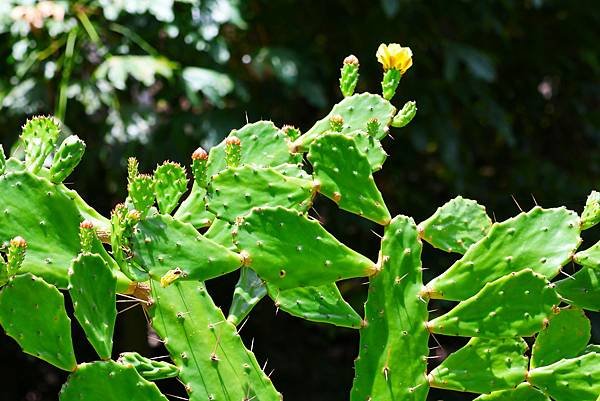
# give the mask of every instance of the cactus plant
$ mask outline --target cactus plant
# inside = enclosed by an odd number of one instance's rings
[[[0,147],[0,242],[0,325],[26,352],[72,373],[61,391],[60,400],[167,400],[151,381],[177,377],[192,400],[280,401],[282,397],[243,342],[237,327],[261,299],[271,299],[277,308],[301,319],[358,330],[360,342],[350,397],[351,401],[426,400],[431,388],[481,393],[478,401],[598,401],[600,394],[600,348],[590,343],[590,322],[585,313],[600,310],[600,252],[598,243],[578,252],[582,230],[592,229],[599,221],[598,192],[591,192],[581,217],[565,208],[535,208],[504,221],[492,223],[483,206],[459,195],[419,224],[404,215],[392,216],[372,176],[387,158],[381,142],[391,127],[405,127],[416,116],[416,102],[407,102],[398,114],[391,100],[412,60],[410,49],[394,44],[380,48],[377,55],[384,67],[383,94],[355,93],[359,64],[355,57],[345,60],[339,85],[345,98],[303,135],[290,125],[280,129],[270,122],[260,121],[235,130],[208,153],[200,147],[191,155],[192,187],[187,199],[180,200],[189,187],[185,167],[168,161],[159,165],[153,175],[140,174],[136,158],[128,162],[128,198],[114,208],[109,221],[61,183],[80,160],[85,144],[71,136],[56,149],[60,128],[52,118],[32,118],[23,128],[24,161],[14,155],[7,159]],[[117,362],[111,360],[117,293],[127,294],[143,306],[173,362],[152,360],[135,353],[122,353]],[[382,225],[384,233],[377,262],[345,246],[312,217],[313,200],[319,193],[335,201],[340,208]],[[75,317],[102,361],[77,364],[71,337],[71,324],[60,289],[68,288]],[[212,299],[203,282],[227,274],[240,274],[227,317]],[[460,255],[458,260],[426,284],[423,279],[424,242],[439,250]],[[336,281],[357,277],[368,277],[368,294],[363,317],[346,301]],[[467,337],[466,344],[431,370],[429,342],[437,334]],[[565,279],[557,276],[570,261],[576,272]],[[441,303],[445,312],[428,311],[429,302]],[[51,166],[43,166],[53,151],[55,155]],[[313,170],[305,166],[305,152]],[[528,355],[526,339],[533,344]]]

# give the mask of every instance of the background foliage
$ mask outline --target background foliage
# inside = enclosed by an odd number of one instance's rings
[[[416,119],[401,135],[383,143],[391,157],[377,179],[392,214],[405,213],[420,221],[457,193],[480,201],[500,221],[520,211],[511,196],[526,210],[536,202],[546,207],[564,205],[580,213],[589,190],[598,188],[600,173],[600,5],[594,1],[563,2],[542,0],[426,2],[408,0],[303,2],[255,0],[130,0],[46,1],[8,0],[0,3],[0,135],[3,143],[13,143],[26,118],[34,114],[57,114],[67,129],[83,138],[89,146],[84,161],[72,179],[83,196],[106,214],[125,194],[125,157],[136,153],[146,171],[165,158],[187,163],[192,150],[200,144],[207,148],[247,120],[271,119],[279,126],[289,123],[306,130],[341,98],[336,82],[342,59],[351,52],[361,60],[360,90],[379,91],[381,72],[373,54],[380,42],[396,42],[412,47],[415,64],[401,82],[397,104],[414,99],[420,107]],[[274,369],[273,381],[289,400],[346,399],[352,378],[359,334],[349,330],[323,327],[290,318],[263,301],[253,313],[242,334],[247,341],[255,337],[255,352]],[[63,379],[57,371],[20,353],[13,341],[0,337],[0,369],[5,380],[0,392],[1,399],[54,400]],[[330,231],[355,249],[374,258],[379,244],[370,224],[330,207],[327,200],[315,205]],[[117,349],[134,349],[159,356],[165,352],[145,336],[143,312],[134,309],[123,314],[117,329]],[[235,277],[210,283],[217,302],[227,308]],[[366,297],[361,282],[348,281],[342,291],[358,309]],[[426,255],[425,264],[440,271],[452,261],[448,255]],[[593,342],[600,341],[599,316],[589,316],[595,321]],[[182,394],[175,382],[165,384],[171,394]],[[446,352],[461,345],[447,342]]]

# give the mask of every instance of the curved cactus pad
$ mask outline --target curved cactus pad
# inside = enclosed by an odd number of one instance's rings
[[[226,320],[220,309],[216,307],[202,283],[186,282],[178,282],[166,288],[160,288],[153,283],[153,297],[155,302],[150,311],[153,327],[163,340],[175,364],[181,371],[179,376],[185,385],[191,401],[221,400],[226,401],[255,400],[268,401],[280,401],[280,395],[259,366],[253,353],[246,349],[234,325]]]
[[[600,242],[598,242],[589,248],[583,251],[577,253],[574,257],[574,261],[580,265],[595,269],[600,271]]]
[[[0,176],[0,242],[8,240],[18,235],[23,236],[28,244],[27,253],[21,271],[30,272],[59,287],[66,288],[68,284],[68,278],[67,271],[72,259],[78,255],[80,249],[79,236],[79,225],[81,217],[73,201],[55,186],[45,179],[23,172],[17,172]]]
[[[253,207],[280,206],[304,212],[310,208],[315,191],[313,182],[308,180],[286,176],[270,168],[259,168],[251,166],[244,166],[237,168],[229,168],[213,176],[208,187],[207,208],[215,214],[217,218],[231,222],[235,222],[236,218],[247,214]]]
[[[590,228],[594,226],[600,222],[600,193],[596,191],[592,191],[590,195],[588,196],[584,210],[581,216],[582,228],[584,230]]]
[[[538,335],[532,349],[532,353],[530,366],[532,368],[549,365],[562,359],[577,357],[583,349],[584,350],[591,336],[591,323],[582,310],[577,308],[572,307],[565,309],[559,309],[557,313],[553,314],[550,318],[548,323]]]
[[[315,123],[313,127],[303,135],[295,141],[292,147],[300,151],[306,151],[311,143],[323,133],[330,129],[330,118],[335,115],[339,115],[343,118],[344,122],[341,133],[347,133],[358,130],[366,131],[367,124],[371,119],[375,118],[379,121],[380,126],[375,136],[377,140],[384,138],[387,133],[387,128],[396,112],[396,108],[388,101],[378,95],[367,93],[363,93],[347,97],[339,103],[335,105],[329,114]]]
[[[37,357],[63,370],[71,371],[75,369],[76,363],[72,342],[70,321],[65,309],[63,296],[55,287],[50,285],[40,278],[27,273],[13,278],[0,292],[0,324],[8,335],[16,340],[24,352]]]
[[[70,281],[69,292],[73,303],[75,316],[82,327],[89,341],[102,359],[109,359],[112,353],[113,337],[116,315],[116,277],[106,263],[98,254],[81,254],[73,261],[69,277]]]
[[[469,392],[486,393],[498,390],[511,389],[524,380],[527,372],[528,364],[528,358],[523,355],[527,349],[525,341],[519,338],[504,338],[494,339],[472,338],[465,346],[452,354],[430,373],[428,377],[431,387]]]
[[[20,137],[25,147],[25,163],[29,171],[35,172],[39,171],[46,159],[54,149],[60,134],[60,129],[57,120],[51,117],[38,116],[28,120],[24,126]]]
[[[229,135],[239,137],[241,145],[241,154],[240,165],[252,165],[258,167],[272,167],[287,163],[293,163],[297,160],[296,156],[290,153],[286,135],[280,130],[270,121],[259,121],[254,123],[248,124],[237,130],[233,130]],[[210,149],[208,163],[208,178],[226,168],[225,157],[225,139],[219,144]]]
[[[254,271],[246,267],[242,267],[240,270],[240,276],[235,288],[227,320],[236,325],[240,323],[249,313],[252,309],[267,293],[266,285]]]
[[[564,208],[546,209],[536,207],[529,211],[500,223],[493,224],[486,237],[469,248],[462,258],[456,262],[446,271],[428,284],[431,297],[452,300],[463,300],[476,294],[485,284],[509,273],[529,268],[550,280],[557,275],[563,265],[569,261],[580,242],[580,222],[577,214]]]
[[[176,219],[185,223],[189,223],[198,228],[209,226],[214,218],[214,214],[210,212],[206,209],[206,189],[199,186],[194,182],[192,189],[189,195],[181,204],[174,215]]]
[[[166,162],[157,167],[154,173],[154,189],[157,202],[160,212],[164,214],[169,214],[178,204],[180,199],[186,191],[188,182],[185,169],[177,163],[170,162]]]
[[[355,328],[359,328],[362,320],[358,314],[343,298],[336,284],[331,283],[316,287],[301,287],[284,290],[280,290],[274,286],[267,284],[268,293],[275,303],[276,307],[294,316],[311,321],[331,324],[342,327]]]
[[[198,280],[202,281],[222,275],[235,270],[241,266],[242,262],[239,255],[199,234],[192,225],[180,222],[167,215],[158,215],[139,222],[131,242],[135,260],[147,271],[153,279],[159,280],[170,271],[177,269],[181,269],[180,280]]]
[[[470,246],[482,239],[490,229],[492,222],[485,211],[485,207],[480,205],[475,201],[463,198],[458,196],[437,209],[434,214],[418,226],[421,238],[429,243],[436,248],[449,252],[455,252],[460,254],[464,254]]]
[[[386,227],[381,249],[382,270],[370,280],[368,299],[365,305],[365,325],[360,331],[360,348],[359,355],[355,362],[355,376],[351,393],[351,401],[384,400],[424,401],[427,397],[429,387],[426,378],[429,333],[426,331],[427,305],[418,295],[422,287],[421,243],[418,238],[417,228],[412,219],[399,215]]]
[[[144,357],[138,353],[134,352],[124,352],[126,353],[121,353],[117,362],[122,365],[129,367],[132,367],[144,378],[151,381],[177,377],[179,373],[179,370],[176,366],[166,362],[154,360]]]
[[[124,366],[112,361],[103,362],[85,363],[78,366],[77,371],[70,375],[69,379],[63,386],[60,393],[60,401],[78,401],[82,400],[91,401],[168,401],[166,397],[162,395],[156,385],[147,381],[137,373],[133,367]]]
[[[207,231],[204,234],[205,237],[227,248],[235,251],[237,249],[233,243],[233,235],[232,233],[235,225],[224,220],[215,219],[211,224]]]
[[[600,311],[600,271],[593,269],[583,267],[572,276],[556,282],[556,290],[560,295],[564,299],[569,303],[577,306],[581,308],[593,311]]]
[[[49,174],[51,181],[55,183],[59,183],[63,182],[65,178],[69,176],[77,166],[81,160],[85,151],[86,144],[75,135],[71,135],[64,140],[54,156],[52,165],[50,169]]]
[[[336,202],[340,208],[362,216],[382,225],[387,225],[391,219],[390,214],[372,176],[369,162],[365,154],[360,152],[356,143],[353,139],[341,134],[328,134],[320,137],[311,144],[308,158],[313,166],[315,178],[320,182],[319,192]]]
[[[543,391],[556,401],[596,401],[600,392],[600,354],[592,352],[573,359],[563,359],[551,365],[536,368],[529,372],[529,382]]]
[[[238,225],[236,239],[238,247],[245,256],[247,264],[265,280],[283,290],[291,288],[309,286],[319,286],[343,279],[371,275],[377,271],[376,265],[370,260],[342,244],[323,228],[317,221],[309,219],[298,212],[280,207],[273,208],[255,209]]]
[[[482,395],[476,398],[475,401],[549,401],[551,400],[540,391],[536,389],[528,383],[522,383],[514,389],[496,391],[489,394]]]
[[[545,320],[551,315],[553,308],[559,304],[560,300],[556,292],[543,276],[528,269],[515,273],[511,273],[486,285],[478,294],[460,303],[448,313],[430,321],[427,325],[430,331],[434,333],[462,336],[494,338],[499,337],[530,336],[542,329]]]

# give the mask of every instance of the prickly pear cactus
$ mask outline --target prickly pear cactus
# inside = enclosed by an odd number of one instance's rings
[[[600,312],[600,244],[587,244],[579,251],[582,230],[593,230],[600,220],[600,194],[591,192],[581,216],[565,208],[535,208],[504,221],[492,223],[483,206],[472,200],[456,196],[419,224],[402,214],[393,218],[372,174],[381,169],[387,156],[384,139],[390,129],[407,127],[418,111],[414,101],[409,101],[398,111],[392,100],[413,60],[410,49],[397,44],[381,45],[376,55],[383,67],[382,94],[355,93],[359,74],[359,59],[349,55],[341,70],[340,87],[344,99],[304,134],[289,124],[280,129],[269,121],[259,121],[230,132],[222,142],[208,151],[198,147],[192,154],[190,168],[193,178],[189,195],[186,167],[168,161],[158,166],[152,175],[141,173],[135,157],[128,162],[127,199],[115,206],[109,220],[93,209],[78,194],[61,184],[81,159],[85,145],[73,135],[56,147],[61,128],[53,118],[36,117],[26,123],[20,141],[25,160],[0,154],[0,326],[25,352],[71,373],[60,394],[60,401],[167,401],[153,381],[176,377],[192,401],[280,401],[282,397],[240,335],[241,326],[258,302],[273,302],[276,309],[315,324],[324,323],[357,331],[360,341],[349,398],[353,401],[426,401],[431,388],[478,393],[477,401],[600,401],[600,345],[590,344],[592,336],[589,312]],[[128,302],[141,303],[171,360],[157,361],[133,352],[122,353],[116,362],[111,359],[118,293]],[[379,255],[362,255],[340,242],[314,217],[313,202],[319,195],[333,200],[340,208],[383,226]],[[77,364],[64,297],[60,290],[66,289],[73,305],[73,314],[101,361]],[[227,318],[206,289],[204,281],[230,274],[239,275]],[[458,260],[427,283],[423,282],[423,253],[454,252]],[[363,315],[345,299],[344,286],[337,281],[360,277],[369,288]],[[449,354],[438,341],[437,334],[463,337],[463,347]],[[444,359],[430,367],[430,359]]]

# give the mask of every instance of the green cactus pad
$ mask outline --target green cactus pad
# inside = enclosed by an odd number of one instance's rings
[[[357,130],[362,130],[366,131],[367,124],[371,119],[376,118],[381,124],[378,132],[375,138],[380,140],[386,136],[389,125],[396,112],[396,108],[388,101],[378,95],[367,93],[363,93],[347,97],[339,103],[335,105],[329,114],[317,122],[312,128],[299,138],[292,144],[292,148],[296,151],[306,151],[313,141],[330,128],[330,118],[335,115],[343,116],[344,124],[341,132],[345,133]]]
[[[69,291],[74,307],[74,314],[84,331],[89,341],[102,359],[109,359],[112,353],[113,337],[116,315],[116,278],[113,272],[99,255],[93,254],[81,254],[73,261],[70,272],[70,286]]]
[[[311,144],[308,158],[314,168],[314,176],[320,183],[320,192],[337,203],[341,209],[355,213],[382,225],[387,225],[391,219],[390,214],[371,174],[371,168],[366,156],[358,150],[358,146],[354,140],[344,135],[331,133],[320,137]]]
[[[290,177],[301,178],[307,180],[312,180],[312,176],[303,169],[301,164],[295,164],[288,163],[275,166],[271,168],[286,176]]]
[[[206,194],[206,189],[199,186],[194,182],[192,189],[189,195],[181,204],[173,216],[180,221],[191,224],[195,227],[198,228],[210,226],[215,217],[213,213],[209,212],[206,208],[206,202],[205,198]]]
[[[14,277],[0,292],[0,324],[8,335],[17,341],[25,353],[35,356],[63,370],[72,371],[76,368],[76,364],[71,335],[71,322],[66,313],[63,296],[55,287],[50,285],[40,278],[28,273]]]
[[[383,148],[379,140],[363,131],[357,131],[346,134],[346,136],[353,138],[359,151],[366,155],[373,172],[381,170],[383,164],[387,158],[387,154]]]
[[[552,401],[540,391],[536,389],[528,383],[522,383],[514,389],[497,391],[477,397],[474,401]]]
[[[65,178],[69,176],[77,166],[81,160],[84,154],[86,146],[84,142],[75,135],[71,135],[63,141],[54,156],[52,165],[49,172],[50,180],[55,183],[59,183],[63,182]]]
[[[452,300],[464,300],[476,294],[485,284],[509,273],[529,268],[550,280],[557,275],[563,265],[569,261],[580,242],[579,218],[575,213],[564,208],[546,209],[536,207],[529,211],[500,223],[493,224],[486,237],[468,249],[464,256],[443,273],[427,285],[431,297]]]
[[[139,375],[133,367],[124,366],[113,361],[86,363],[78,365],[77,369],[63,386],[60,393],[60,401],[134,401],[169,401],[166,397],[162,395],[154,383],[149,382]]]
[[[595,269],[600,271],[600,242],[598,242],[589,248],[583,251],[579,252],[575,254],[573,260],[580,265]]]
[[[492,338],[499,337],[530,336],[542,329],[545,320],[551,315],[553,308],[559,304],[560,300],[556,292],[543,276],[528,269],[515,273],[511,273],[486,285],[478,294],[460,303],[448,313],[428,322],[428,329],[434,333],[451,335]]]
[[[358,314],[343,298],[336,284],[331,283],[317,287],[302,287],[285,290],[280,290],[275,286],[267,284],[268,293],[274,302],[277,308],[282,310],[294,316],[314,322],[327,323],[335,325],[340,327],[357,328],[361,326],[362,319]]]
[[[154,189],[159,210],[163,214],[168,214],[172,212],[178,204],[180,199],[187,190],[187,184],[188,182],[185,169],[177,163],[170,162],[166,162],[157,167],[154,173]]]
[[[370,260],[342,244],[323,228],[317,221],[307,218],[298,212],[280,207],[273,208],[255,209],[245,217],[238,227],[236,238],[238,248],[245,257],[246,263],[263,279],[283,290],[291,288],[309,286],[319,286],[343,279],[371,275],[377,271],[377,266]]]
[[[251,269],[243,266],[240,270],[240,276],[235,288],[227,320],[237,326],[249,313],[252,309],[267,293],[267,289],[265,284],[255,272]]]
[[[232,233],[235,225],[224,220],[214,219],[214,220],[208,229],[204,234],[205,237],[231,250],[236,251],[236,247],[233,243],[233,235]]]
[[[581,216],[581,224],[582,230],[588,229],[594,226],[600,222],[600,193],[596,191],[592,191],[586,200],[586,204],[583,212]]]
[[[68,284],[68,269],[73,258],[78,255],[80,250],[79,235],[79,224],[83,219],[74,201],[57,186],[44,179],[25,172],[15,172],[0,176],[0,243],[20,235],[24,237],[28,244],[27,255],[20,271],[33,273],[59,288],[66,288]],[[105,260],[111,260],[100,243],[96,241],[93,252],[100,253]]]
[[[144,379],[152,381],[170,378],[177,377],[180,371],[176,366],[166,362],[154,360],[144,357],[138,353],[134,352],[124,352],[126,353],[121,353],[117,362],[122,365],[134,368]]]
[[[246,349],[234,325],[226,320],[221,310],[216,307],[202,283],[192,282],[177,282],[166,288],[159,288],[154,282],[152,295],[155,302],[149,311],[153,327],[163,340],[175,364],[181,371],[179,377],[186,387],[191,401],[221,400],[237,401],[254,399],[264,401],[280,401],[281,396],[275,389],[270,380],[260,368],[254,354]]]
[[[591,336],[591,324],[589,320],[581,309],[571,307],[566,309],[560,309],[550,317],[548,323],[538,335],[532,349],[531,361],[530,366],[532,368],[549,365],[562,359],[577,357],[581,351],[584,350]]]
[[[421,243],[418,238],[417,228],[412,219],[399,215],[386,227],[381,249],[382,270],[370,280],[368,299],[365,305],[365,325],[360,331],[360,348],[359,355],[355,362],[355,376],[351,393],[351,401],[383,400],[424,401],[427,397],[429,387],[426,377],[429,334],[425,325],[428,315],[426,302],[418,297],[422,286]]]
[[[583,309],[600,312],[600,271],[584,267],[579,270],[572,276],[556,282],[556,290],[564,300]]]
[[[45,117],[39,116],[28,120],[24,126],[20,138],[24,145],[25,157],[25,165],[29,171],[36,173],[41,169],[46,159],[55,148],[60,132],[58,121],[51,117]]]
[[[600,354],[592,352],[573,359],[563,359],[551,365],[535,368],[529,372],[528,381],[548,395],[555,401],[596,401],[600,392]]]
[[[502,338],[494,339],[472,338],[464,347],[453,353],[427,376],[431,387],[468,392],[485,393],[513,388],[525,379],[528,366],[528,358],[523,355],[527,349],[527,345],[523,339],[517,338]]]
[[[213,176],[209,184],[207,200],[207,209],[215,214],[217,218],[234,223],[238,217],[246,215],[253,207],[280,206],[305,212],[311,207],[314,194],[316,190],[312,181],[285,176],[270,168],[257,168],[250,165],[237,168],[228,168]]]
[[[259,121],[254,123],[248,124],[237,130],[233,130],[229,135],[239,137],[241,144],[241,154],[240,165],[252,165],[256,167],[272,167],[287,163],[296,163],[297,156],[291,154],[288,148],[287,136],[270,121]],[[208,178],[226,168],[225,157],[225,139],[218,145],[210,149],[208,163]]]
[[[434,214],[418,226],[421,238],[429,243],[436,248],[449,252],[455,252],[460,254],[464,254],[470,246],[482,239],[490,229],[492,222],[485,211],[485,207],[480,205],[475,201],[463,198],[458,196],[437,209]]]
[[[129,197],[135,208],[138,211],[144,216],[148,213],[149,209],[154,205],[155,196],[154,191],[154,180],[152,176],[146,175],[138,175],[130,180],[128,187]]]
[[[416,101],[409,101],[404,104],[403,108],[395,115],[391,122],[391,126],[401,128],[409,124],[415,116],[417,111]]]
[[[359,73],[359,67],[358,60],[353,56],[349,56],[345,61],[341,69],[341,74],[339,82],[340,89],[344,97],[348,97],[353,95],[356,86],[358,81]],[[345,62],[347,61],[353,61],[351,62]]]
[[[199,234],[192,225],[180,222],[167,215],[158,215],[139,222],[131,242],[134,258],[144,270],[148,271],[152,279],[159,280],[170,271],[178,268],[182,270],[181,279],[202,281],[219,276],[237,269],[242,263],[240,256]]]
[[[6,166],[7,162],[6,155],[5,155],[3,146],[0,143],[0,175],[4,174],[6,170]]]

